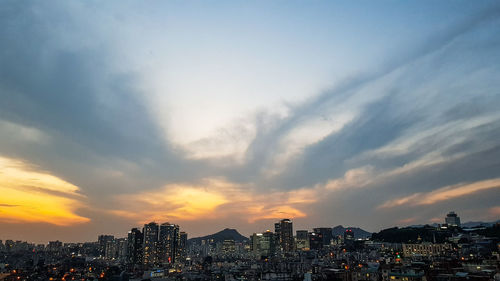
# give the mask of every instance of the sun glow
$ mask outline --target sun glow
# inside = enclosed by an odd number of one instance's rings
[[[160,189],[131,195],[124,195],[118,196],[117,200],[125,206],[131,206],[138,207],[138,210],[131,212],[127,210],[114,210],[113,213],[121,216],[135,218],[140,221],[146,218],[156,220],[174,219],[189,220],[196,219],[204,216],[208,216],[219,206],[227,202],[226,198],[221,193],[209,190],[203,187],[178,185],[168,185]],[[163,216],[168,209],[168,219]]]
[[[44,172],[40,172],[34,171],[32,167],[24,162],[15,159],[0,157],[0,203],[0,221],[11,222],[41,222],[59,225],[68,225],[79,223],[88,222],[89,219],[76,214],[74,211],[84,205],[80,201],[86,197],[78,193],[79,188],[57,177]]]
[[[177,220],[191,220],[224,218],[233,215],[237,215],[250,223],[260,220],[273,218],[277,219],[285,217],[295,218],[308,216],[301,207],[316,202],[316,190],[299,190],[283,192],[271,192],[264,194],[255,190],[251,187],[229,182],[224,179],[216,178],[204,179],[199,185],[167,185],[162,188],[136,194],[120,195],[116,197],[116,201],[123,207],[110,212],[116,215],[132,219],[140,223],[152,220],[162,221]]]

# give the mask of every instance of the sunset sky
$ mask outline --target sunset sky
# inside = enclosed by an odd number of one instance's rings
[[[100,233],[124,237],[129,229],[151,221],[176,223],[192,237],[209,234],[230,226],[245,235],[270,229],[281,218],[293,218],[295,229],[340,225],[361,227],[374,232],[387,227],[442,222],[447,211],[456,211],[463,221],[491,221],[500,219],[500,4],[496,1],[273,1],[28,1],[6,0],[0,4],[0,240],[10,239],[43,242],[50,240],[75,241],[95,241]]]

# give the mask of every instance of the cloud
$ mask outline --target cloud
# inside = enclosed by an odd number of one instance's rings
[[[0,157],[0,192],[2,195],[0,199],[0,221],[21,223],[30,222],[43,222],[58,225],[66,226],[88,222],[90,219],[79,215],[75,212],[80,208],[85,207],[84,203],[85,197],[79,193],[79,188],[59,178],[44,172],[35,171],[33,167],[26,163],[16,159]]]
[[[366,166],[359,168],[350,170],[345,173],[343,178],[331,180],[327,182],[324,186],[325,189],[330,190],[339,190],[347,188],[356,188],[368,185],[375,177],[372,166]]]
[[[466,184],[461,184],[443,187],[427,193],[417,193],[401,198],[390,200],[379,206],[379,208],[388,208],[402,206],[411,206],[430,205],[438,203],[442,201],[449,200],[459,197],[462,197],[470,194],[489,189],[500,189],[500,178],[495,179],[487,180]]]
[[[118,195],[114,198],[122,208],[109,211],[115,215],[134,219],[138,224],[153,220],[158,221],[174,221],[209,220],[225,218],[236,216],[251,223],[259,220],[270,219],[277,219],[285,217],[295,218],[308,216],[300,209],[304,206],[314,203],[316,199],[315,191],[306,189],[287,192],[258,193],[250,186],[244,186],[219,178],[203,179],[197,185],[183,184],[177,184],[167,185],[159,189],[134,194]]]
[[[308,186],[340,176],[348,170],[372,163],[352,163],[354,158],[365,152],[389,146],[394,140],[412,138],[422,130],[439,130],[440,126],[450,125],[450,131],[460,129],[461,123],[467,119],[489,114],[493,111],[494,105],[500,103],[495,88],[494,75],[499,72],[494,62],[498,60],[498,41],[490,36],[478,36],[478,34],[491,34],[498,30],[498,21],[495,17],[499,9],[495,8],[470,18],[437,34],[421,46],[409,51],[406,56],[387,60],[387,64],[378,71],[356,76],[335,87],[300,104],[290,107],[286,116],[274,116],[263,113],[257,118],[257,134],[247,151],[247,161],[240,172],[232,174],[232,179],[243,181],[270,175],[272,179],[260,181],[262,185],[289,189]],[[320,116],[333,116],[332,122],[339,122],[340,127],[318,135],[306,131],[306,139],[294,133],[304,126],[315,132],[324,130],[326,125],[316,125]],[[464,111],[460,118],[451,118],[450,112],[457,112],[456,108],[465,108],[472,103],[483,110]],[[397,159],[399,165],[418,156],[418,150],[412,148]],[[452,143],[465,143],[464,137],[454,139],[449,135],[442,134],[440,140]],[[437,149],[430,136],[419,148],[429,145],[429,149]],[[483,46],[484,53],[478,52],[476,46]],[[341,122],[340,114],[346,114],[345,122]],[[465,52],[468,57],[467,61],[460,60]],[[492,124],[495,120],[490,118],[485,124]],[[384,164],[397,157],[388,157]],[[486,147],[479,143],[474,147]]]
[[[180,127],[187,125],[172,114],[173,105],[151,105],[154,94],[169,96],[168,91],[151,94],[147,82],[149,76],[162,77],[162,72],[156,73],[136,60],[156,61],[159,56],[150,55],[149,43],[156,43],[154,35],[142,45],[135,35],[147,29],[134,24],[134,12],[127,10],[97,9],[91,4],[60,2],[41,2],[28,5],[12,0],[0,9],[0,36],[3,40],[0,58],[0,152],[12,168],[9,178],[23,184],[10,189],[18,195],[31,195],[49,199],[33,201],[33,206],[46,207],[44,202],[53,202],[67,218],[54,219],[49,222],[70,225],[90,219],[96,231],[115,231],[101,217],[118,220],[121,226],[152,220],[174,220],[193,225],[206,219],[220,225],[230,221],[242,227],[284,217],[307,220],[310,227],[320,222],[326,225],[342,220],[375,228],[384,223],[403,222],[409,218],[416,222],[434,217],[457,204],[471,214],[484,194],[497,189],[467,186],[497,177],[500,158],[500,117],[498,110],[500,103],[500,51],[498,5],[493,5],[481,13],[465,16],[462,22],[449,24],[419,46],[392,53],[378,65],[365,67],[362,73],[352,74],[332,87],[298,102],[281,101],[278,110],[251,108],[236,120],[227,120],[229,125],[196,141],[179,145],[174,139],[192,139],[173,135],[157,117],[158,114]],[[411,210],[390,213],[388,208],[378,207],[389,199],[434,203],[421,211],[421,216],[414,216]],[[0,216],[11,216],[23,206],[25,220],[40,221],[24,203],[0,202]],[[484,206],[495,212],[494,193]],[[16,167],[14,159],[27,159]],[[35,172],[37,181],[29,180]],[[211,85],[218,85],[220,81],[210,81]],[[470,196],[470,202],[459,201]]]
[[[494,217],[496,217],[500,216],[500,206],[496,206],[498,207],[493,207],[489,209],[489,213]]]
[[[217,207],[227,202],[226,196],[219,190],[221,186],[217,186],[220,182],[204,182],[209,187],[175,184],[166,186],[157,190],[142,192],[138,194],[123,195],[119,195],[115,198],[124,209],[111,211],[113,213],[122,216],[130,217],[140,222],[147,220],[160,220],[167,221],[200,219],[205,217],[209,217]]]

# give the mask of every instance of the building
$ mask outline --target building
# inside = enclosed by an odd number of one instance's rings
[[[273,256],[276,252],[276,241],[274,233],[269,230],[263,233],[262,232],[262,237],[260,240],[260,256],[263,257],[269,257]]]
[[[318,250],[323,248],[323,238],[321,233],[317,233],[313,231],[309,233],[309,241],[310,249],[313,250]]]
[[[276,248],[277,251],[281,251],[281,220],[280,222],[276,222],[274,225],[274,231],[275,243],[277,247]]]
[[[114,236],[112,235],[99,235],[98,238],[98,245],[99,255],[102,257],[106,256],[106,247],[108,244],[108,242],[110,242],[114,240]]]
[[[309,240],[309,232],[306,230],[297,230],[296,233],[296,249],[299,250],[308,250],[310,249]]]
[[[223,241],[222,247],[222,251],[224,254],[228,254],[235,253],[236,251],[236,245],[234,240],[232,239],[227,239]]]
[[[113,260],[117,258],[118,254],[118,245],[116,239],[111,240],[107,241],[105,248],[105,250],[104,257],[109,260]]]
[[[127,240],[127,263],[132,265],[136,265],[142,263],[143,238],[143,234],[140,230],[136,228],[132,228],[128,233]]]
[[[451,250],[451,244],[443,243],[445,244],[435,244],[427,242],[417,244],[403,244],[402,246],[403,250],[403,254],[405,257],[420,256],[428,257],[433,256],[441,256],[445,255],[447,251]]]
[[[14,248],[15,242],[12,240],[6,240],[5,243],[4,248],[6,252],[10,252],[14,250]],[[49,244],[50,246],[50,241]],[[61,245],[62,247],[62,242]]]
[[[187,246],[188,234],[185,232],[180,232],[179,249],[179,261],[183,261],[186,259],[187,255]]]
[[[267,258],[275,255],[277,246],[276,234],[268,230],[263,233],[254,233],[250,238],[250,249],[253,254],[256,258]]]
[[[62,242],[57,240],[58,241],[49,241],[47,247],[47,251],[52,252],[59,252],[62,250],[63,246]],[[10,248],[14,248],[12,246],[8,245],[7,244],[10,240],[7,240],[6,243],[6,245],[8,249]]]
[[[332,228],[322,227],[320,228],[315,228],[312,230],[316,233],[317,233],[321,234],[322,238],[322,242],[323,246],[327,246],[330,245],[333,238],[332,233]]]
[[[144,225],[143,232],[143,264],[146,266],[153,266],[158,264],[158,236],[159,228],[158,224],[154,222],[149,223]]]
[[[277,242],[279,246],[279,249],[284,252],[290,252],[294,250],[293,224],[291,220],[289,219],[284,219],[279,222],[275,224],[275,231],[277,239]]]
[[[180,235],[179,226],[174,224],[168,223],[169,222],[161,224],[159,227],[158,250],[158,258],[159,262],[164,264],[169,263],[175,263],[176,259],[179,255],[179,251]]]
[[[449,212],[445,218],[445,224],[449,227],[460,227],[461,225],[460,218],[455,212],[451,211],[452,212]]]
[[[263,237],[262,233],[254,233],[250,238],[250,249],[251,251],[256,257],[260,257],[261,253],[261,241]]]
[[[344,233],[344,240],[354,240],[355,236],[354,237],[354,232],[350,229],[346,229]]]

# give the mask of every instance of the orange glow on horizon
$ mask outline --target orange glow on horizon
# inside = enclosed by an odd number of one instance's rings
[[[44,172],[34,171],[33,167],[19,160],[2,157],[0,155],[0,192],[2,195],[0,198],[0,221],[12,223],[21,222],[41,222],[64,226],[79,223],[89,222],[89,219],[75,214],[75,210],[83,206],[80,200],[86,197],[78,193],[79,188],[57,177]]]

